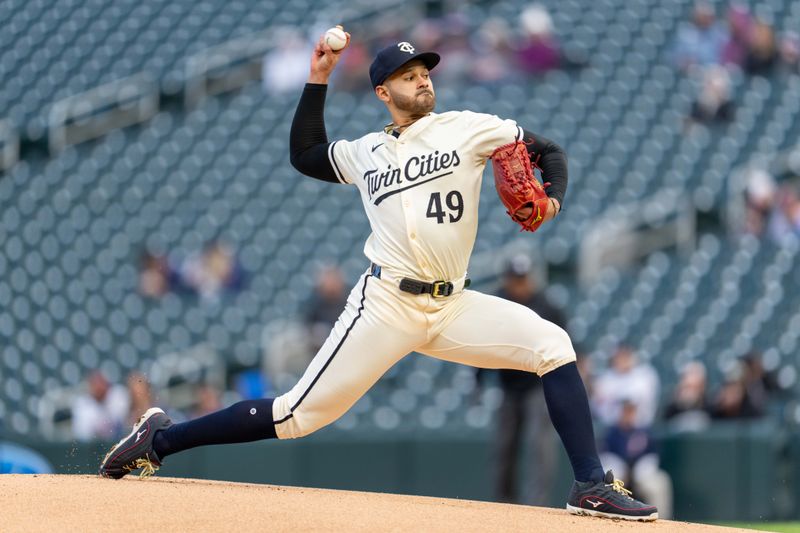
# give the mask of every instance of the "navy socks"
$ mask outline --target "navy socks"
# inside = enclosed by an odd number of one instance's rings
[[[159,459],[163,460],[166,456],[195,447],[205,445],[248,442],[276,437],[272,414],[273,399],[248,400],[236,403],[227,408],[187,422],[176,424],[157,433],[154,439],[154,450]]]
[[[599,482],[605,477],[597,452],[587,394],[574,362],[562,366],[544,375],[542,381],[545,398],[551,420],[566,450],[574,472],[575,480],[583,482],[588,481]]]

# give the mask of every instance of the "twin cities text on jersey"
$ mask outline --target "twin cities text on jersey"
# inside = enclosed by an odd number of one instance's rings
[[[456,150],[448,153],[442,153],[438,151],[420,156],[412,156],[407,160],[403,169],[395,168],[390,164],[385,170],[374,169],[366,171],[363,177],[366,184],[370,199],[377,205],[387,197],[426,182],[449,175],[452,171],[442,172],[459,165],[461,161]],[[382,194],[378,195],[381,191],[387,191]]]

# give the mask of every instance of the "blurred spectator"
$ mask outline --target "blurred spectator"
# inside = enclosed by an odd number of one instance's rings
[[[752,23],[752,18],[747,6],[739,4],[734,4],[729,7],[727,15],[728,25],[728,39],[723,47],[721,57],[721,63],[727,65],[736,65],[743,68],[749,47]]]
[[[778,191],[774,209],[772,211],[768,224],[768,234],[775,242],[780,242],[790,235],[796,236],[800,235],[800,197],[796,185],[791,182],[784,182],[780,187]]]
[[[744,171],[745,191],[745,207],[746,211],[744,232],[751,235],[760,236],[764,234],[767,226],[767,222],[774,207],[777,194],[777,186],[772,175],[756,163]]]
[[[125,388],[119,385],[112,385],[101,371],[97,370],[92,372],[87,376],[86,383],[87,390],[75,398],[72,407],[72,430],[73,438],[80,441],[103,440],[110,440],[118,437],[127,425],[127,418],[129,407],[129,398]]]
[[[692,21],[679,29],[676,42],[674,47],[673,58],[676,66],[684,71],[695,65],[706,66],[719,64],[722,58],[722,50],[728,40],[728,33],[716,19],[713,6],[705,2],[698,2],[694,7]]]
[[[591,358],[580,350],[576,350],[576,364],[580,375],[584,384],[588,397],[592,397],[594,389],[594,370]]]
[[[266,92],[272,94],[278,94],[295,91],[303,87],[308,77],[308,65],[312,52],[313,46],[305,41],[299,29],[292,27],[280,27],[273,32],[277,45],[275,49],[266,54],[263,61],[262,70],[262,84]]]
[[[763,365],[761,353],[757,351],[752,351],[741,357],[741,362],[743,369],[743,380],[747,394],[753,404],[766,406],[769,400],[770,395],[780,390],[777,380],[774,374],[766,371]]]
[[[596,414],[604,424],[611,425],[619,420],[623,402],[627,400],[633,402],[637,407],[637,425],[643,427],[650,427],[654,420],[658,405],[660,383],[658,375],[653,367],[646,363],[639,362],[633,349],[627,346],[622,345],[617,348],[611,359],[609,368],[596,379],[592,398]]]
[[[782,67],[787,71],[791,73],[800,73],[800,35],[794,31],[789,31],[781,38],[779,48],[779,53]]]
[[[170,270],[166,256],[157,255],[153,254],[148,251],[144,251],[141,256],[140,261],[139,286],[139,290],[142,295],[152,298],[158,298],[167,293],[170,289]]]
[[[217,388],[209,384],[201,384],[196,390],[196,403],[189,417],[191,419],[198,418],[219,410],[223,407],[221,400],[222,392]]]
[[[659,511],[659,518],[672,518],[672,483],[668,474],[659,467],[659,459],[656,449],[654,439],[649,427],[638,422],[637,407],[634,401],[626,400],[622,402],[618,420],[608,428],[605,438],[605,452],[601,454],[601,461],[605,467],[614,471],[615,477],[622,480],[641,497],[642,501],[657,506]]]
[[[756,352],[750,352],[741,358],[736,366],[728,375],[725,382],[717,393],[712,410],[712,417],[719,419],[744,419],[761,417],[766,413],[769,392],[778,389],[774,377],[764,371],[760,354]]]
[[[730,93],[730,78],[725,68],[718,66],[707,67],[704,72],[702,89],[692,106],[691,119],[697,122],[707,124],[718,122],[730,122],[734,117],[734,108]]]
[[[664,418],[669,421],[672,428],[681,431],[699,431],[705,429],[710,421],[709,408],[710,408],[707,396],[707,382],[706,369],[702,362],[693,361],[686,364],[681,371],[680,379],[673,392],[672,397],[665,409]]]
[[[513,370],[498,370],[499,380],[504,394],[497,416],[497,429],[494,454],[495,468],[495,494],[497,501],[525,503],[535,505],[548,505],[553,487],[556,464],[557,439],[547,411],[541,380],[536,374]],[[512,258],[506,267],[498,296],[516,302],[532,309],[543,318],[564,328],[565,324],[563,314],[548,301],[544,294],[539,291],[536,281],[531,273],[531,261],[526,255],[519,255]],[[517,475],[525,464],[522,495],[517,490]],[[521,452],[526,442],[530,447],[530,461],[521,461]],[[478,371],[479,383],[485,371]]]
[[[321,348],[338,318],[344,309],[347,299],[346,285],[341,270],[335,266],[327,266],[320,270],[317,279],[315,291],[306,311],[305,320],[309,333],[312,355]]]
[[[127,418],[126,427],[131,426],[137,422],[139,417],[148,409],[153,406],[153,401],[150,384],[144,374],[137,372],[133,372],[129,374],[127,381],[129,400],[130,401]]]
[[[531,75],[540,74],[560,67],[561,61],[560,48],[555,36],[552,19],[546,8],[540,4],[532,4],[524,9],[521,15],[522,41],[517,51],[517,60],[524,73]]]
[[[744,65],[745,70],[750,74],[755,75],[765,75],[770,72],[777,62],[778,58],[778,49],[776,39],[773,28],[767,23],[761,20],[756,20],[754,24],[751,32],[749,45]]]
[[[740,377],[734,376],[727,379],[723,384],[717,394],[712,407],[712,416],[717,419],[725,419],[752,418],[760,416],[762,413],[752,407],[746,397],[746,391],[743,383]]]
[[[244,282],[244,272],[235,254],[230,247],[219,241],[211,241],[201,253],[192,255],[185,261],[181,268],[181,276],[184,286],[207,300],[216,300],[225,292],[231,292],[240,290]]]
[[[332,77],[332,83],[337,90],[348,92],[355,92],[367,90],[371,90],[368,71],[372,58],[370,51],[364,42],[354,40],[349,45],[346,52],[342,56]]]
[[[475,57],[471,69],[471,78],[476,83],[489,85],[507,82],[514,76],[515,72],[510,62],[511,48],[509,37],[511,30],[503,18],[493,17],[486,20],[475,34],[471,43],[473,48],[480,51]]]

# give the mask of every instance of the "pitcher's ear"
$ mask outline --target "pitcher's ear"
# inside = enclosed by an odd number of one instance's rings
[[[375,93],[378,98],[383,101],[387,102],[391,99],[387,88],[383,85],[378,85],[375,89]]]

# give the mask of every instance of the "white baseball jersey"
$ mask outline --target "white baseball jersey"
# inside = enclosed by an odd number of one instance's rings
[[[522,131],[513,120],[502,120],[496,116],[466,111],[453,111],[440,114],[432,113],[416,121],[398,137],[382,132],[368,134],[354,141],[335,141],[329,147],[329,158],[339,180],[358,187],[373,232],[365,243],[364,253],[372,261],[400,276],[423,280],[455,280],[464,277],[477,232],[479,198],[483,173],[487,159],[497,147],[522,138]]]

